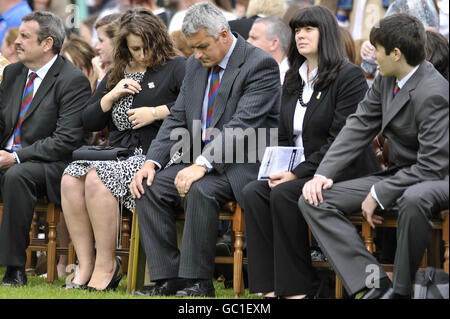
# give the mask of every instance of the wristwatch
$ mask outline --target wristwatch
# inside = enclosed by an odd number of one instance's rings
[[[14,164],[19,164],[18,156],[16,152],[14,152],[12,153],[14,160]]]
[[[157,116],[156,112],[156,108],[154,107],[152,107],[151,111],[152,113],[152,117],[153,115],[154,120],[159,120],[159,118]]]
[[[210,167],[208,167],[207,163],[199,157],[195,160],[195,164],[205,168],[207,173],[208,173],[213,169]]]

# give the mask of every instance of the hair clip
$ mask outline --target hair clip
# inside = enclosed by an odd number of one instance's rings
[[[319,100],[321,96],[321,92],[318,92],[318,94],[316,98]]]

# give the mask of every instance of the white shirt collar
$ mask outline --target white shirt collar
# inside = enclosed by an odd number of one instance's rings
[[[287,57],[285,57],[281,62],[279,65],[281,71],[281,69],[285,70],[283,69],[289,69],[289,62]]]
[[[413,70],[400,81],[397,78],[396,80],[398,87],[401,89],[417,70],[418,69],[420,65],[417,65]]]
[[[307,75],[308,69],[308,64],[307,59],[301,66],[299,69],[299,73],[303,81],[304,82],[308,84],[308,86],[312,86],[313,85],[313,81],[316,76],[318,72],[318,68],[317,67],[313,70],[310,72],[309,76]],[[308,81],[305,80],[308,79]]]
[[[36,71],[35,72],[40,79],[43,80],[50,69],[56,60],[58,56],[58,54],[54,54],[56,55],[47,63],[38,70]],[[29,69],[28,73],[28,77],[33,71]]]
[[[232,52],[233,52],[236,45],[237,41],[236,37],[232,34],[231,34],[233,41],[233,42],[229,50],[226,55],[221,62],[218,63],[218,65],[223,69],[221,70],[225,70],[231,56]]]

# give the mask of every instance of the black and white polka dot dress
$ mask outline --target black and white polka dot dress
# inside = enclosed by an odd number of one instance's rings
[[[78,178],[87,174],[92,169],[96,169],[97,174],[104,184],[118,200],[120,205],[125,206],[128,210],[133,211],[135,203],[130,194],[129,186],[134,175],[142,166],[145,161],[145,155],[141,153],[143,148],[139,147],[135,149],[134,155],[125,160],[92,161],[84,160],[73,161],[65,170],[64,173]],[[129,94],[121,98],[113,104],[111,115],[114,124],[119,131],[131,130],[132,126],[128,118],[127,111],[131,108],[133,101],[133,95]],[[125,78],[130,78],[140,83],[144,76],[145,72],[140,72],[131,74],[125,73]]]

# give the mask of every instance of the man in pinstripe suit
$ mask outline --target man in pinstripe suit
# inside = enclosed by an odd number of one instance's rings
[[[226,151],[220,157],[215,151],[219,149],[225,150],[225,128],[232,128],[240,130],[277,127],[281,94],[278,64],[269,54],[246,43],[242,37],[232,34],[225,18],[215,6],[207,2],[202,2],[191,7],[186,14],[182,29],[195,53],[187,61],[185,79],[178,99],[160,129],[147,154],[147,160],[141,170],[136,173],[130,186],[131,191],[136,200],[141,238],[147,256],[151,279],[157,283],[150,295],[214,296],[215,292],[212,284],[219,209],[226,201],[235,200],[239,203],[242,199],[241,191],[246,184],[257,177],[259,163],[250,161],[249,148],[244,155],[244,163],[225,163]],[[190,155],[196,141],[201,140],[201,154],[194,158],[194,164],[176,164],[162,170],[170,160],[170,149],[177,142],[170,139],[170,133],[176,128],[186,128],[190,134],[190,150],[183,154]],[[178,251],[175,222],[176,211],[179,206],[184,206],[186,220],[182,241],[182,251]],[[235,136],[235,144],[248,140],[242,136]],[[201,122],[201,130],[195,130],[195,122]],[[216,134],[209,136],[210,128],[215,128]]]

